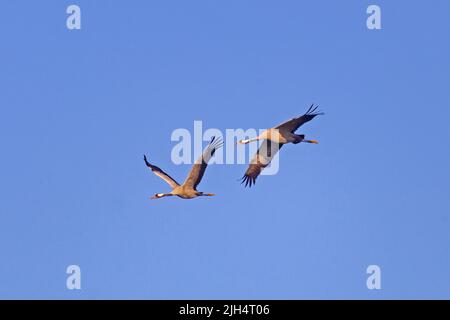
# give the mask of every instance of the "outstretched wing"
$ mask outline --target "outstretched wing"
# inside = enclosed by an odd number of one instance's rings
[[[223,143],[221,139],[216,139],[213,136],[209,144],[205,149],[202,154],[193,165],[191,170],[189,174],[184,183],[184,185],[191,187],[195,190],[202,178],[207,167],[209,161],[215,153],[217,149],[222,147]]]
[[[245,187],[249,186],[250,187],[255,183],[257,178],[265,167],[267,167],[283,144],[277,143],[270,140],[264,140],[261,145],[257,152],[251,161],[247,170],[241,180],[241,184],[245,182]]]
[[[179,183],[174,179],[158,167],[153,165],[148,162],[146,157],[144,154],[144,160],[146,165],[151,169],[153,173],[165,181],[173,188],[179,186]]]
[[[312,104],[306,113],[300,117],[294,118],[283,123],[275,127],[277,129],[280,131],[285,132],[289,132],[293,133],[302,125],[307,122],[311,120],[318,115],[323,115],[323,113],[321,112],[315,112],[317,108],[317,106],[314,107],[314,104]]]

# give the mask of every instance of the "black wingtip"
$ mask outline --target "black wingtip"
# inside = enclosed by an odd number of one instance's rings
[[[245,181],[245,186],[243,187],[247,187],[248,182],[247,177],[245,174],[241,179],[241,184],[244,184]]]
[[[305,114],[306,115],[312,114],[317,108],[319,106],[315,106],[314,102],[312,105],[311,103],[311,105]]]
[[[211,141],[209,145],[210,145],[211,151],[211,156],[213,156],[215,154],[216,150],[221,148],[222,147],[224,143],[222,139],[221,138],[215,139],[215,136],[213,136]]]
[[[147,167],[149,167],[153,172],[154,167],[155,166],[153,166],[149,163],[145,154],[144,155],[144,161]]]
[[[315,116],[320,115],[324,115],[325,113],[319,110],[318,112],[317,110],[319,106],[313,103],[309,108],[305,114],[303,115]]]
[[[243,187],[247,187],[251,188],[255,183],[256,182],[256,178],[251,177],[248,175],[244,175],[241,179],[241,183],[242,185],[245,181],[245,186]]]

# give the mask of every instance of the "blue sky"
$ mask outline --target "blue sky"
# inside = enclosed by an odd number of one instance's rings
[[[262,1],[52,1],[2,2],[0,14],[1,107],[0,210],[0,298],[135,298],[247,299],[357,298],[450,298],[450,206],[449,191],[450,43],[450,5],[448,1]],[[320,141],[320,145],[291,145],[283,147],[279,174],[260,177],[255,188],[245,190],[237,181],[246,169],[244,165],[210,166],[199,189],[218,196],[187,201],[172,197],[150,202],[149,196],[169,189],[143,165],[142,153],[182,182],[191,166],[171,164],[171,132],[177,128],[192,129],[194,120],[202,120],[205,128],[266,128],[304,112],[313,101],[327,113],[302,127],[300,132]],[[66,29],[66,7],[72,3],[82,7],[82,30]],[[81,266],[82,290],[66,290],[66,266],[73,264]],[[382,11],[382,31],[366,29],[367,5],[378,4]],[[368,290],[366,268],[373,263],[382,267],[382,290]]]

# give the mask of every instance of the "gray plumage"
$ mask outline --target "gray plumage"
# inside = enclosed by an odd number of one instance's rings
[[[147,161],[147,157],[144,155],[145,164],[151,169],[153,173],[165,181],[172,187],[172,191],[168,193],[159,193],[154,195],[151,199],[156,199],[168,196],[177,196],[184,199],[191,199],[200,196],[212,196],[215,194],[201,192],[197,191],[197,187],[201,181],[203,177],[210,160],[214,155],[217,149],[221,148],[223,144],[222,139],[216,139],[213,137],[208,145],[204,150],[202,154],[193,165],[188,176],[182,185],[181,185],[174,179],[158,167],[151,164]]]
[[[317,144],[317,140],[306,140],[304,135],[298,135],[294,133],[300,126],[313,119],[318,115],[322,115],[322,112],[316,112],[318,106],[311,105],[305,114],[296,118],[291,119],[265,131],[262,134],[255,138],[246,140],[240,140],[239,143],[246,144],[254,141],[263,140],[260,147],[255,155],[252,159],[247,170],[242,178],[241,183],[245,183],[245,187],[254,185],[258,176],[259,176],[263,169],[268,166],[274,157],[284,144],[290,143],[297,144],[301,142],[313,143]]]

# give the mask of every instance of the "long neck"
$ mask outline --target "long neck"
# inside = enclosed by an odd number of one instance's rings
[[[247,144],[251,142],[257,141],[261,138],[259,136],[251,139],[247,139],[241,140],[242,145],[243,144]]]

